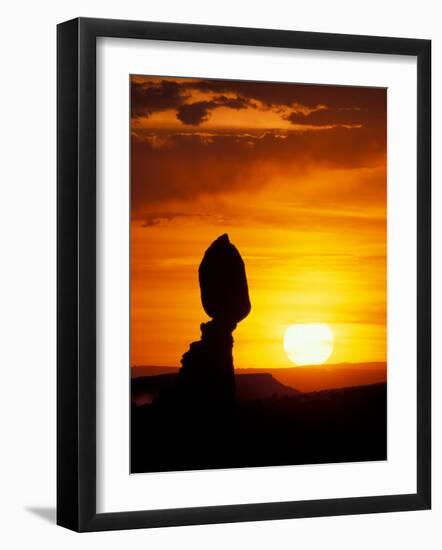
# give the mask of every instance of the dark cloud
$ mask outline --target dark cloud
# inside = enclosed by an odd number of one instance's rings
[[[166,110],[176,108],[183,104],[189,96],[189,93],[182,85],[175,81],[163,80],[157,82],[145,82],[147,83],[132,82],[131,87],[131,107],[133,116],[150,116],[152,113]]]
[[[385,125],[386,115],[386,90],[381,88],[373,88],[247,81],[176,79],[150,80],[147,76],[145,82],[133,81],[131,90],[132,106],[132,115],[149,117],[152,113],[167,110],[176,110],[177,118],[185,125],[200,125],[208,120],[212,111],[217,108],[243,109],[248,108],[281,110],[281,116],[297,124],[325,125],[330,124],[361,124],[375,126]],[[202,101],[190,102],[192,91],[198,91],[210,95]],[[295,109],[287,116],[287,107]]]
[[[300,125],[307,125],[320,127],[329,125],[354,126],[363,126],[370,125],[373,121],[367,109],[357,108],[328,108],[324,109],[320,109],[307,113],[299,112],[295,111],[283,117],[293,124]]]
[[[330,108],[351,107],[365,108],[374,111],[386,111],[386,89],[380,88],[355,87],[328,85],[320,85],[285,83],[246,81],[210,80],[189,81],[187,84],[183,79],[182,84],[186,89],[197,89],[204,92],[225,93],[231,93],[236,94],[244,98],[259,101],[268,107],[275,106],[290,106],[296,103],[311,108],[315,108],[319,105],[325,105]]]
[[[183,124],[192,125],[198,125],[205,121],[209,118],[211,110],[221,107],[225,107],[233,109],[243,109],[253,103],[242,97],[228,97],[224,95],[220,95],[208,101],[202,101],[189,103],[190,93],[193,88],[185,81],[180,82],[172,80],[146,80],[146,82],[132,81],[131,88],[131,106],[132,116],[137,117],[149,117],[153,113],[173,109],[177,109],[177,117]]]
[[[177,117],[183,124],[196,126],[202,123],[207,121],[209,117],[209,112],[213,109],[217,107],[216,103],[212,101],[203,101],[199,102],[194,103],[181,105],[177,110]]]
[[[241,97],[231,98],[224,96],[219,96],[210,101],[203,101],[184,104],[177,108],[177,118],[184,124],[197,126],[208,120],[212,111],[217,108],[224,107],[237,110],[247,108],[250,104],[250,102]]]
[[[254,106],[253,102],[243,97],[239,96],[233,98],[222,95],[214,98],[214,100],[219,107],[225,107],[237,110],[246,108],[249,106]]]

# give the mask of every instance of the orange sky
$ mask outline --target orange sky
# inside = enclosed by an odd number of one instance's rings
[[[197,270],[205,250],[216,237],[226,232],[245,260],[252,310],[235,332],[234,362],[236,367],[292,367],[281,345],[285,327],[294,322],[328,322],[335,335],[335,349],[327,363],[386,360],[386,89],[134,76],[131,83],[131,365],[176,366],[191,342],[200,338],[199,324],[207,319],[200,302]]]

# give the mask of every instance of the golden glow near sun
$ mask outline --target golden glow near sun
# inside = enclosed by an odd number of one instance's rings
[[[290,360],[297,365],[306,365],[323,364],[330,356],[333,350],[334,342],[334,335],[331,329],[327,324],[321,323],[310,323],[306,324],[292,324],[286,329],[283,342],[284,348]]]
[[[200,339],[199,324],[208,320],[204,315],[198,282],[198,267],[209,244],[226,232],[244,259],[252,308],[251,313],[234,331],[234,360],[236,369],[285,369],[297,364],[385,362],[387,347],[387,261],[387,165],[386,143],[387,89],[246,81],[152,77],[137,75],[131,77],[131,105],[130,354],[131,366],[164,366],[179,368],[182,355],[193,341]],[[334,339],[310,343],[310,330],[286,341],[286,349],[282,343],[287,326],[298,323],[323,322],[333,329]]]

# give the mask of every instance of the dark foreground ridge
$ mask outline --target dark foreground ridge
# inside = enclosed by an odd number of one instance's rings
[[[370,385],[269,398],[237,401],[231,414],[217,420],[201,411],[198,420],[189,425],[186,415],[181,416],[177,411],[169,414],[153,405],[132,406],[131,417],[131,472],[181,471],[186,470],[267,466],[383,460],[387,459],[386,436],[386,384]]]

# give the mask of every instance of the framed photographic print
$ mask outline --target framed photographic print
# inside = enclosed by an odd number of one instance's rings
[[[89,531],[428,509],[431,505],[430,389],[430,41],[424,40],[79,18],[58,25],[58,425],[57,524],[74,530]]]

